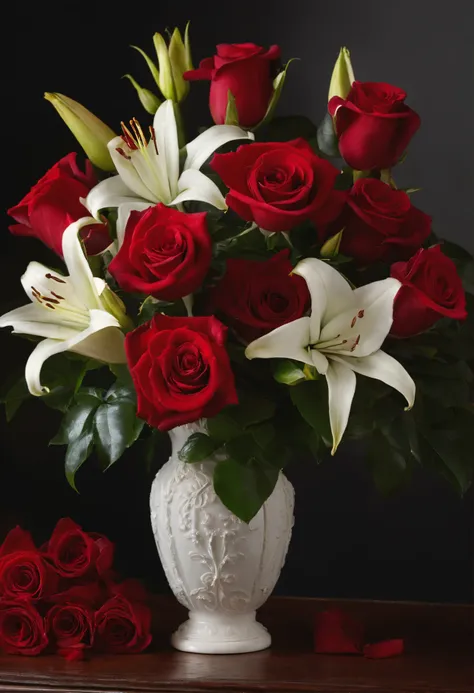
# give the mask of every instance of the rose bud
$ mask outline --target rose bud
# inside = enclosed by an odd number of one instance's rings
[[[218,45],[216,55],[200,62],[200,68],[185,72],[184,78],[188,80],[211,80],[209,103],[212,117],[216,124],[225,124],[229,90],[235,100],[239,124],[244,127],[251,127],[256,125],[264,118],[273,95],[274,66],[280,55],[280,48],[274,44],[267,50],[252,43]]]
[[[86,198],[89,192],[98,182],[90,161],[86,160],[84,173],[78,166],[76,153],[70,153],[55,164],[31,189],[21,202],[8,210],[8,214],[14,218],[17,224],[9,227],[12,234],[38,238],[61,257],[63,255],[62,248],[63,233],[70,223],[89,215],[80,198]],[[107,225],[94,224],[81,229],[81,238],[85,245],[88,255],[95,255],[106,249],[111,243]]]
[[[44,650],[48,644],[48,640],[43,619],[34,606],[30,603],[23,600],[1,600],[0,605],[0,647],[6,654],[34,656]]]
[[[282,325],[302,317],[309,307],[310,299],[305,281],[300,277],[291,274],[293,268],[289,258],[289,250],[284,250],[264,261],[257,261],[233,258],[227,259],[225,275],[212,291],[210,301],[213,311],[224,315],[240,336],[246,341],[250,342],[264,334]]]
[[[100,576],[106,575],[112,565],[114,548],[112,543],[105,536],[84,532],[71,518],[62,518],[57,524],[48,543],[45,548],[45,555],[55,568],[59,575],[65,578],[74,578],[96,574]]]
[[[109,271],[116,280],[121,288],[128,292],[136,292],[146,294],[162,300],[173,301],[191,294],[200,287],[208,271],[212,257],[212,242],[208,231],[205,213],[185,213],[160,204],[141,212],[132,212],[127,223],[123,244],[109,266]]]
[[[52,569],[45,561],[41,554],[36,548],[29,533],[17,527],[9,532],[0,549],[0,598],[35,601],[45,598],[56,589],[57,577]]]
[[[129,654],[138,653],[147,648],[151,641],[151,613],[149,608],[141,602],[132,602],[120,595],[116,595],[105,603],[95,614],[95,622],[97,646],[100,651],[113,654]]]
[[[320,228],[320,240],[324,242],[336,232],[342,231],[339,247],[341,253],[353,258],[359,265],[366,265],[379,261],[391,262],[398,259],[408,259],[422,244],[431,233],[431,217],[412,205],[410,198],[404,191],[392,189],[390,186],[375,178],[360,178],[355,182],[346,199],[346,205],[341,215],[334,224]]]
[[[214,317],[194,317],[186,318],[172,317],[157,313],[152,320],[127,334],[125,344],[128,362],[137,394],[137,415],[154,427],[165,430],[206,417],[216,416],[225,406],[238,403],[233,374],[225,345],[227,328]]]
[[[421,249],[407,262],[399,262],[392,265],[391,276],[399,280],[402,285],[395,299],[393,320],[391,334],[398,337],[409,337],[425,331],[443,317],[459,320],[465,319],[467,315],[465,293],[454,262],[443,253],[441,247],[439,245],[426,249]]]
[[[357,170],[385,169],[395,165],[405,151],[411,139],[420,126],[420,117],[404,103],[407,94],[397,87],[385,83],[363,82],[355,81],[346,97],[334,96],[328,104],[329,113],[334,119],[336,133],[338,137],[340,153],[349,166]]]

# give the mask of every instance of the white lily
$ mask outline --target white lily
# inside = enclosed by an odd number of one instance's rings
[[[224,211],[227,207],[224,198],[215,183],[202,173],[199,169],[215,150],[230,141],[241,139],[254,139],[254,135],[236,126],[224,125],[213,126],[185,146],[187,155],[182,173],[180,175],[180,153],[176,120],[172,101],[167,100],[156,111],[148,142],[136,118],[130,122],[130,129],[123,125],[123,136],[112,139],[107,145],[118,174],[101,182],[91,190],[85,201],[86,207],[97,220],[100,209],[118,207],[117,235],[120,246],[128,217],[132,210],[141,211],[160,202],[169,205],[177,205],[186,201],[202,201]]]
[[[0,327],[12,326],[14,333],[46,337],[36,347],[27,361],[25,372],[26,381],[31,394],[37,397],[47,393],[49,389],[41,385],[40,375],[43,364],[51,356],[69,350],[103,362],[112,363],[125,363],[124,334],[121,328],[127,321],[123,304],[102,279],[93,276],[78,238],[78,232],[84,226],[96,223],[94,219],[86,217],[70,225],[63,234],[62,249],[69,276],[64,276],[37,262],[31,262],[21,280],[24,289],[32,303],[11,311],[0,317]]]
[[[393,301],[400,287],[398,280],[391,278],[375,282],[353,290],[340,273],[325,262],[314,258],[308,258],[301,261],[292,272],[305,279],[311,296],[311,314],[284,325],[250,343],[245,351],[247,358],[285,358],[294,359],[315,367],[319,373],[326,376],[329,396],[329,415],[333,441],[332,455],[336,451],[347,425],[356,386],[356,373],[377,379],[396,389],[407,399],[409,409],[413,406],[415,397],[415,383],[400,363],[380,348],[390,330],[393,317]]]

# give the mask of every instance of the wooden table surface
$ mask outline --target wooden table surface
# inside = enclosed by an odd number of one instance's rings
[[[142,655],[96,657],[86,662],[68,662],[56,656],[24,657],[0,657],[0,691],[11,693],[27,692],[56,693],[200,693],[205,691],[245,693],[262,692],[296,693],[300,691],[319,693],[473,693],[473,608],[469,606],[284,598],[272,598],[260,612],[261,621],[273,632],[273,647],[267,651],[237,655],[200,655],[176,652],[167,643],[170,632],[187,615],[172,598],[160,597],[156,599],[155,612],[158,633],[152,650]],[[358,656],[315,655],[312,651],[312,627],[316,611],[335,607],[343,609],[365,624],[369,642],[382,638],[404,637],[406,651],[401,657],[371,661]]]

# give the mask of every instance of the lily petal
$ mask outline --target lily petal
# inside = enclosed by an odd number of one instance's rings
[[[328,360],[324,354],[316,349],[311,349],[310,353],[313,363],[313,364],[319,373],[325,375],[328,369],[329,364]]]
[[[134,211],[144,211],[153,205],[153,203],[138,199],[132,202],[127,202],[119,205],[118,210],[116,226],[117,242],[118,250],[122,246],[125,235],[126,226],[131,212]]]
[[[167,99],[158,109],[154,117],[154,121],[153,125],[155,133],[158,152],[157,159],[166,171],[169,184],[171,198],[175,197],[178,191],[179,167],[179,148],[177,128],[173,102]]]
[[[414,405],[416,390],[416,386],[413,380],[406,370],[398,361],[382,350],[379,350],[374,353],[366,357],[359,358],[355,357],[337,356],[331,354],[331,360],[339,362],[359,374],[376,379],[377,379],[395,389],[403,395],[407,401],[408,405],[407,409],[411,409]]]
[[[140,150],[133,150],[129,148],[121,137],[116,137],[108,143],[108,148],[112,159],[120,178],[131,194],[146,199],[153,199],[153,192],[144,182],[137,169],[137,165],[139,166],[143,158]],[[107,180],[114,180],[113,178]],[[119,153],[120,150],[123,154]]]
[[[185,170],[190,168],[199,169],[206,162],[216,149],[231,141],[238,140],[255,140],[254,134],[234,125],[215,125],[206,130],[186,145],[187,156],[184,166]]]
[[[40,396],[45,394],[49,391],[47,387],[42,386],[40,376],[43,364],[50,356],[69,350],[108,363],[125,363],[126,359],[124,347],[124,336],[116,319],[107,312],[99,310],[91,310],[91,319],[89,327],[69,339],[62,341],[55,339],[46,339],[38,344],[28,359],[25,370],[25,377],[30,393],[35,396]]]
[[[207,203],[221,210],[226,210],[227,206],[224,198],[217,185],[200,171],[193,169],[188,169],[183,172],[179,180],[179,188],[180,192],[171,204],[176,205],[186,201],[199,201]]]
[[[330,362],[326,375],[328,387],[329,401],[329,415],[331,428],[333,439],[333,445],[331,454],[334,455],[346,429],[350,413],[352,403],[356,387],[356,376],[352,371],[342,363],[334,362]]]
[[[99,212],[104,209],[117,207],[123,204],[129,204],[134,202],[143,203],[143,198],[136,195],[125,183],[120,176],[116,175],[97,184],[89,193],[85,199],[84,204],[87,208],[92,216],[99,220],[100,219]]]
[[[56,301],[54,294],[58,294],[71,306],[76,308],[84,317],[87,313],[77,294],[74,286],[69,279],[58,272],[51,271],[51,269],[35,261],[29,263],[25,273],[21,276],[21,281],[24,291],[33,303],[37,303],[39,298],[44,306],[46,305],[48,298],[53,299],[53,305]],[[44,313],[52,313],[44,307],[42,309]],[[79,314],[77,318],[80,323],[84,322]],[[40,303],[37,307],[41,307]]]
[[[91,217],[84,217],[69,225],[63,233],[62,244],[63,256],[69,272],[69,281],[73,286],[77,294],[78,299],[86,306],[90,309],[98,308],[102,307],[92,273],[84,253],[80,242],[78,236],[79,231],[85,226],[92,224],[99,223]]]
[[[343,311],[353,305],[353,292],[350,286],[340,273],[325,262],[314,258],[306,258],[298,263],[292,272],[304,278],[311,296],[311,312],[310,343],[313,344],[320,340],[321,325],[326,323]]]
[[[62,314],[41,307],[35,304],[29,304],[13,310],[0,317],[0,328],[9,326],[13,327],[13,333],[18,334],[25,334],[62,340],[69,339],[75,336],[83,323],[81,322],[69,322],[65,320]]]
[[[374,282],[353,291],[352,295],[355,305],[344,311],[325,324],[320,335],[320,341],[334,340],[335,338],[346,339],[349,344],[354,343],[354,339],[358,338],[352,352],[339,347],[327,348],[328,352],[364,357],[378,350],[381,346],[390,330],[393,319],[393,303],[401,285],[397,279],[388,278],[384,280]]]
[[[250,343],[245,350],[245,354],[248,359],[259,358],[285,358],[294,359],[313,366],[313,361],[307,347],[309,340],[310,318],[304,317],[281,326],[257,339]]]

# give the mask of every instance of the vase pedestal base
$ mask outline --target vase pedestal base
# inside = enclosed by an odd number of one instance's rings
[[[230,615],[202,612],[189,612],[189,619],[179,627],[172,637],[171,642],[176,649],[183,651],[204,654],[232,654],[252,652],[268,648],[271,643],[271,636],[263,625],[256,621],[255,617],[256,611],[243,614]]]

